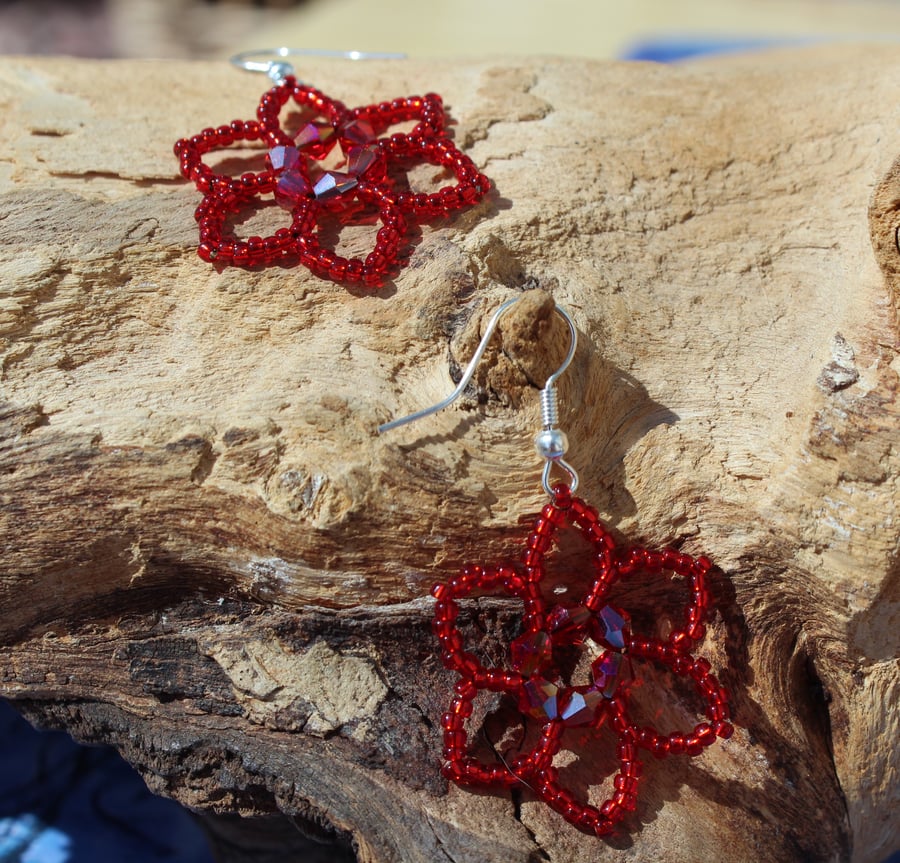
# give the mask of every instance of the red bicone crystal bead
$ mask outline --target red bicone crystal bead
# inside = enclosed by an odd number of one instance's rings
[[[569,690],[560,700],[558,707],[560,718],[566,726],[571,727],[590,724],[595,718],[598,705],[603,701],[603,695],[597,690],[591,687],[577,687]]]
[[[297,148],[306,150],[315,158],[323,158],[335,143],[335,129],[331,124],[317,121],[305,124],[295,135],[295,144]]]
[[[301,156],[299,150],[293,146],[278,146],[268,150],[268,156],[269,162],[273,170],[278,171],[286,171],[295,170],[301,162]]]
[[[538,676],[534,676],[525,681],[522,687],[519,706],[520,711],[539,721],[544,722],[558,718],[558,686]]]
[[[593,686],[604,698],[611,699],[618,690],[626,687],[633,681],[633,674],[631,663],[620,653],[610,650],[603,653],[591,663],[591,671],[594,682]]]
[[[364,145],[374,141],[376,137],[375,131],[370,123],[361,119],[355,119],[346,124],[341,127],[340,132],[342,143],[349,147]]]
[[[582,605],[557,605],[547,616],[547,624],[551,632],[554,641],[561,644],[570,643],[577,643],[584,640],[585,634],[585,628],[591,617],[589,609]]]
[[[606,646],[618,650],[622,650],[626,647],[628,632],[630,625],[630,618],[625,612],[610,605],[605,605],[597,612],[592,627],[592,631],[597,640]]]
[[[347,172],[358,177],[362,176],[378,159],[378,151],[376,147],[372,146],[355,146],[350,148],[348,153]]]
[[[510,646],[511,663],[515,669],[524,675],[529,676],[543,669],[552,659],[552,642],[549,634],[541,630],[522,635],[513,641]]]
[[[357,177],[347,173],[336,171],[326,171],[314,182],[313,193],[317,200],[324,201],[332,200],[355,187],[358,183]]]
[[[295,170],[288,170],[279,177],[274,190],[274,197],[279,206],[285,209],[292,210],[300,199],[308,197],[311,193],[310,184],[300,172]]]

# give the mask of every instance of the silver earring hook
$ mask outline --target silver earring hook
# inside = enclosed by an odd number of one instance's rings
[[[323,49],[296,49],[285,47],[270,49],[258,49],[241,52],[231,57],[229,61],[232,65],[247,71],[264,73],[277,84],[283,83],[286,78],[295,74],[294,66],[284,58],[297,56],[316,57],[328,57],[355,60],[380,59],[405,59],[406,55],[402,53],[382,52],[363,52],[352,50],[346,51]]]
[[[542,429],[535,437],[535,447],[538,453],[545,461],[542,479],[543,488],[550,495],[555,494],[549,480],[553,465],[557,465],[568,474],[570,489],[573,493],[578,487],[578,474],[563,458],[568,446],[566,435],[557,427],[558,417],[558,396],[555,384],[571,363],[577,347],[577,328],[566,310],[556,303],[555,310],[566,322],[570,335],[569,349],[560,367],[548,377],[541,392]],[[521,297],[517,296],[503,303],[493,314],[489,320],[484,334],[461,379],[453,392],[436,404],[378,426],[378,432],[382,433],[431,415],[447,407],[461,395],[471,380],[501,318]]]

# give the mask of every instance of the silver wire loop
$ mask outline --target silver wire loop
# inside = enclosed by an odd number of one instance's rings
[[[384,52],[363,52],[352,50],[347,51],[323,49],[296,49],[285,47],[270,49],[257,49],[241,52],[232,56],[229,61],[233,65],[246,71],[264,73],[277,84],[281,83],[289,76],[294,75],[294,66],[284,58],[301,56],[310,57],[326,57],[356,60],[379,59],[405,59],[406,55],[402,53]]]
[[[568,351],[562,363],[556,371],[548,377],[541,392],[542,430],[535,439],[536,448],[545,462],[542,480],[545,491],[552,496],[553,490],[550,484],[550,475],[553,465],[559,465],[568,475],[570,488],[573,493],[578,485],[578,473],[562,458],[568,445],[564,433],[557,428],[558,416],[558,398],[555,384],[571,363],[577,347],[577,330],[573,321],[565,309],[556,303],[555,310],[564,320],[569,328],[570,342]],[[378,432],[383,433],[431,415],[447,407],[461,395],[471,381],[477,366],[486,350],[501,318],[522,297],[518,296],[508,300],[498,307],[489,320],[484,334],[455,389],[445,398],[431,406],[378,426]]]
[[[579,482],[579,478],[576,472],[567,462],[562,459],[550,460],[545,460],[542,476],[542,485],[546,493],[553,498],[554,491],[551,479],[551,472],[555,463],[568,474],[568,485],[570,492],[575,493],[578,487]]]

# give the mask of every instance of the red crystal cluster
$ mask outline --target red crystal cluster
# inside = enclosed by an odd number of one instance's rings
[[[561,484],[534,524],[521,560],[496,567],[468,566],[447,582],[436,585],[432,592],[436,600],[433,628],[442,648],[442,663],[459,675],[449,710],[441,716],[444,734],[443,775],[460,784],[511,788],[521,782],[531,787],[538,797],[578,828],[601,836],[611,833],[618,822],[635,809],[642,768],[639,752],[644,749],[658,758],[679,754],[698,755],[718,737],[729,738],[733,731],[726,691],[712,673],[709,661],[690,652],[703,637],[712,599],[706,583],[711,561],[670,550],[650,551],[636,546],[619,550],[595,511]],[[706,719],[687,731],[663,732],[649,725],[638,727],[629,714],[628,688],[632,660],[647,660],[691,681],[704,706]],[[486,666],[466,648],[456,621],[459,609],[456,600],[475,591],[500,591],[524,602],[523,633],[510,644],[511,670]],[[691,597],[684,614],[684,624],[663,638],[636,634],[626,612],[606,602],[610,589],[618,580],[640,572],[676,574],[689,582]],[[567,728],[578,726],[598,729],[605,725],[616,735],[618,767],[611,796],[598,807],[581,801],[562,784],[553,762]],[[484,763],[469,754],[466,720],[473,713],[473,701],[481,689],[513,696],[524,716],[538,721],[542,731],[531,749],[504,763]],[[573,524],[589,542],[596,576],[580,604],[548,606],[541,593],[545,557],[560,525]],[[587,685],[564,685],[554,668],[554,649],[584,642],[589,637],[603,648],[591,664],[592,682]]]
[[[440,96],[430,93],[351,109],[290,76],[263,94],[254,120],[238,120],[178,141],[174,147],[182,175],[195,183],[204,198],[194,214],[200,230],[199,256],[207,261],[240,266],[259,266],[295,259],[321,277],[335,281],[376,286],[398,266],[402,242],[410,223],[432,220],[478,202],[490,190],[490,182],[444,134],[445,116]],[[347,259],[321,244],[318,230],[321,218],[327,211],[344,224],[376,212],[380,225],[373,250],[364,258]],[[276,204],[290,211],[292,221],[269,236],[239,239],[225,226],[229,218],[270,193]],[[268,149],[266,169],[233,177],[215,172],[202,158],[211,151],[258,141]],[[429,193],[410,190],[405,171],[424,162],[452,172],[456,182]],[[294,136],[281,127],[280,113],[290,100],[306,112],[307,121]],[[322,161],[338,146],[342,155],[340,170],[324,168]],[[386,134],[393,125],[415,121],[411,132]]]

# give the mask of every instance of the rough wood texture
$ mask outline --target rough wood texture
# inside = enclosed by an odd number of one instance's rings
[[[360,861],[879,860],[900,846],[898,607],[900,588],[898,351],[900,184],[900,65],[893,50],[864,47],[667,67],[544,60],[374,64],[310,62],[301,75],[351,105],[433,89],[453,108],[456,139],[497,183],[494,198],[417,238],[410,266],[376,295],[359,295],[295,269],[217,272],[194,256],[196,191],[175,177],[174,139],[252,113],[265,80],[221,65],[6,59],[0,63],[2,366],[2,692],[35,720],[118,746],[155,789],[195,807],[261,816],[276,812],[355,845]],[[536,385],[562,352],[540,303],[510,315],[466,403],[383,438],[375,425],[437,400],[472,349],[486,314],[522,287],[540,287],[573,311],[583,339],[563,386],[564,420],[584,493],[623,538],[711,555],[722,568],[708,647],[734,694],[738,733],[697,760],[648,763],[641,805],[625,835],[605,843],[578,833],[523,791],[510,796],[448,789],[437,773],[438,723],[452,679],[440,667],[429,631],[429,585],[466,561],[493,561],[520,550],[524,519],[544,503],[530,440],[538,418]],[[516,607],[486,598],[466,607],[471,635],[498,661],[515,629]],[[638,700],[675,725],[693,719],[693,704],[666,690],[665,677],[649,669]],[[602,800],[609,752],[581,749],[566,775]],[[678,600],[642,584],[630,597],[664,619]],[[340,237],[351,252],[370,240],[369,227]],[[573,566],[552,580],[581,588],[584,569]]]

